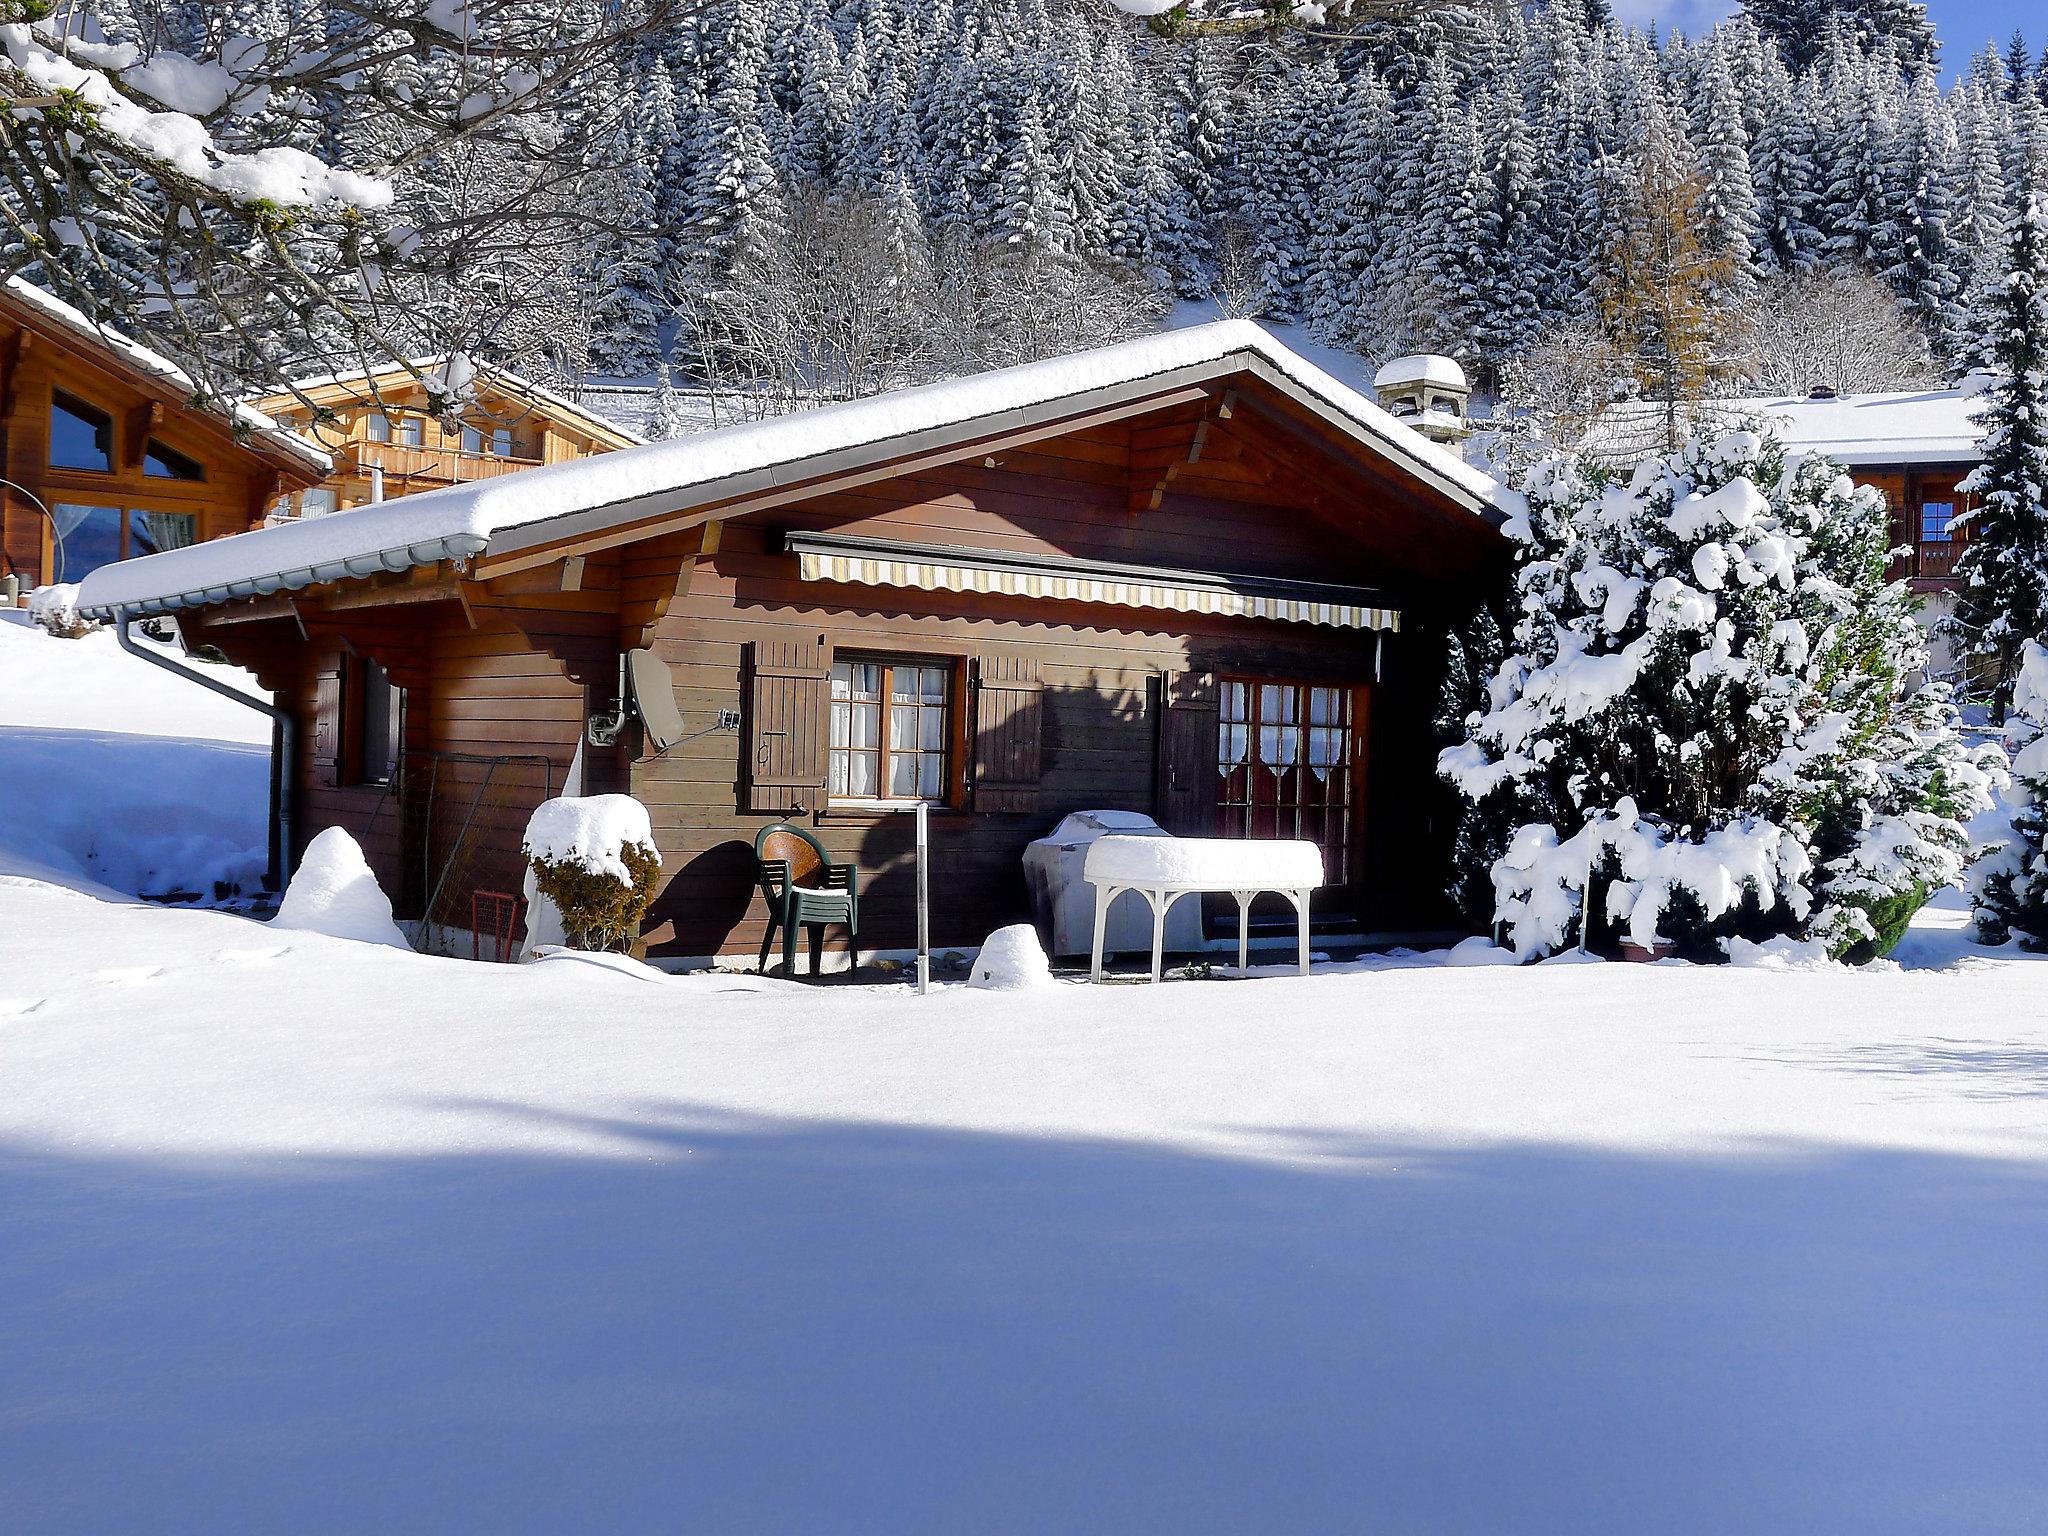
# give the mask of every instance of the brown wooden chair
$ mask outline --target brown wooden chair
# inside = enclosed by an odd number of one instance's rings
[[[858,968],[858,891],[855,865],[831,863],[825,849],[807,832],[787,822],[764,827],[755,840],[759,885],[768,905],[769,921],[757,963],[764,972],[776,932],[782,933],[784,974],[793,977],[798,929],[809,928],[811,975],[820,975],[824,929],[835,922],[846,927],[850,954],[849,979]]]

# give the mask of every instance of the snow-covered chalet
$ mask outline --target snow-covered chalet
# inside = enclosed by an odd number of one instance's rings
[[[337,824],[355,833],[404,913],[459,932],[520,888],[520,831],[542,797],[627,790],[650,807],[665,868],[642,947],[657,962],[753,956],[764,930],[752,845],[762,827],[792,817],[863,873],[863,948],[910,942],[912,804],[931,809],[936,944],[968,946],[1027,911],[1021,851],[1071,811],[1120,807],[1187,834],[1310,838],[1324,851],[1317,920],[1363,932],[1442,927],[1447,804],[1430,723],[1448,630],[1506,570],[1509,497],[1495,482],[1249,323],[1234,320],[338,512],[94,571],[80,597],[85,611],[110,620],[160,614],[259,674],[290,712],[284,783],[292,847]]]

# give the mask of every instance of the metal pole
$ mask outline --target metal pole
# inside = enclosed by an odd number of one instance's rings
[[[920,801],[915,808],[915,847],[918,949],[917,971],[919,995],[928,995],[930,968],[928,863],[928,806]]]

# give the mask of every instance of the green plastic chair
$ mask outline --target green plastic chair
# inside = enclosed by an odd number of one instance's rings
[[[764,827],[755,840],[759,886],[768,906],[769,920],[757,963],[764,972],[776,932],[782,933],[784,975],[793,977],[798,929],[809,928],[811,973],[814,978],[820,974],[824,929],[838,923],[847,929],[850,953],[849,979],[858,968],[858,891],[855,865],[832,863],[824,848],[806,831],[787,822]]]

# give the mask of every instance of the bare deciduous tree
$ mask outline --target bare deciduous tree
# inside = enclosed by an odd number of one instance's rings
[[[1942,377],[1925,334],[1889,285],[1860,268],[1839,266],[1806,275],[1778,278],[1761,289],[1749,326],[1748,367],[1755,389],[1768,394],[1805,395],[1822,388],[1845,394],[1938,386]]]

